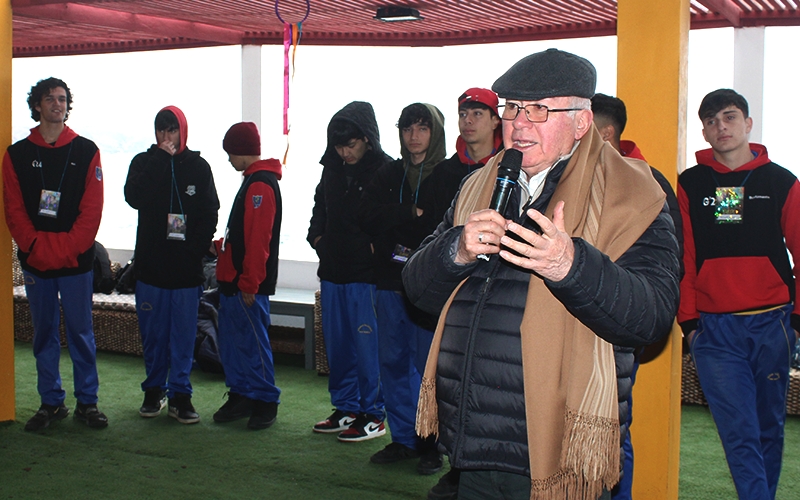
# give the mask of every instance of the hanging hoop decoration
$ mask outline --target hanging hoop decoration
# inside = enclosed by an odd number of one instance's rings
[[[282,24],[287,24],[280,14],[279,9],[279,4],[280,0],[276,0],[275,5],[275,12],[276,16]],[[310,0],[306,0],[306,11],[304,16],[302,20],[298,24],[306,21],[310,13]]]
[[[302,32],[302,23],[306,21],[310,13],[310,0],[306,0],[306,11],[302,20],[295,24],[287,23],[280,14],[279,7],[280,0],[275,0],[275,11],[276,17],[284,24],[284,92],[283,115],[283,134],[287,137],[290,129],[288,118],[290,81],[290,73],[293,79],[294,71],[296,49],[300,41]],[[287,146],[283,162],[285,165],[288,152],[288,137],[287,139]],[[291,51],[291,70],[290,67],[290,49]]]

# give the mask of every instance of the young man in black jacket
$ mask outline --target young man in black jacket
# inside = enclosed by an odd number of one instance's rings
[[[363,191],[378,169],[392,160],[381,149],[379,131],[372,106],[368,103],[356,101],[350,103],[335,114],[328,125],[326,150],[320,162],[323,166],[323,172],[315,193],[314,206],[307,237],[308,242],[316,251],[319,258],[318,275],[321,281],[322,323],[329,368],[329,390],[334,411],[330,416],[314,425],[313,431],[319,433],[336,433],[340,440],[350,442],[367,440],[384,435],[384,395],[381,388],[378,360],[378,344],[375,308],[375,287],[373,247],[369,235],[359,228],[357,212]]]
[[[192,388],[189,377],[192,366],[199,300],[204,279],[202,260],[208,251],[216,226],[219,203],[210,166],[198,153],[187,148],[188,127],[183,111],[173,106],[167,106],[158,113],[155,120],[156,144],[132,159],[125,186],[125,197],[128,204],[139,212],[134,261],[134,267],[137,283],[135,291],[138,320],[142,337],[146,376],[141,386],[146,395],[138,413],[145,418],[158,416],[169,398],[169,415],[184,424],[196,423],[200,419],[191,402]]]
[[[373,463],[383,464],[421,457],[417,471],[425,475],[438,472],[442,466],[442,460],[432,441],[422,443],[414,429],[421,375],[433,334],[434,318],[408,303],[404,293],[400,273],[407,259],[425,237],[433,231],[437,223],[433,215],[432,173],[445,156],[444,117],[436,107],[428,104],[415,103],[404,108],[398,122],[402,158],[380,169],[366,189],[361,210],[362,227],[374,237],[376,258],[378,327],[381,379],[385,389],[387,414],[393,442],[370,458]]]

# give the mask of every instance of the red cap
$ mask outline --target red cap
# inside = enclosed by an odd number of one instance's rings
[[[497,94],[491,90],[482,88],[470,88],[461,95],[458,100],[460,109],[465,102],[479,102],[489,107],[495,114],[499,114],[497,109],[499,101]]]
[[[223,148],[228,154],[240,156],[260,156],[260,137],[256,124],[251,122],[241,122],[232,126],[225,135],[223,142]]]

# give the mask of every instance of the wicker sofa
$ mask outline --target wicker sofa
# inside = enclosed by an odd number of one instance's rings
[[[136,311],[134,294],[121,294],[115,291],[111,294],[97,293],[93,295],[93,307],[92,314],[96,345],[98,350],[137,355],[142,356],[142,346]],[[14,308],[15,340],[31,342],[33,338],[33,328],[29,306],[24,287],[22,271],[16,256],[16,246],[14,244],[12,262],[14,293]],[[272,349],[277,353],[301,355],[305,352],[304,338],[302,329],[271,325],[269,332]],[[61,329],[61,346],[66,347],[66,337],[62,314]],[[112,273],[116,274],[121,269],[119,263],[112,262]],[[319,323],[315,314],[315,330],[321,330]],[[327,359],[323,367],[327,368]]]
[[[138,355],[142,355],[142,346],[138,326],[134,296],[129,294],[120,294],[116,291],[111,294],[93,294],[93,324],[97,349],[108,351]],[[15,243],[12,255],[12,275],[13,283],[15,339],[20,341],[31,342],[33,338],[33,326],[27,297],[25,292],[22,273],[17,256]],[[60,333],[62,347],[66,345],[66,338],[62,313]],[[121,267],[115,261],[112,265],[112,273],[117,273]]]

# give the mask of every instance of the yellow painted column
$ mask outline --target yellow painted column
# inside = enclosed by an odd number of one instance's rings
[[[684,170],[686,123],[688,37],[689,27],[689,0],[618,0],[618,95],[627,105],[628,123],[622,138],[635,141],[651,165],[659,169],[675,185],[678,172]],[[680,454],[681,334],[674,327],[669,339],[660,351],[640,366],[633,393],[633,415],[632,436],[635,460],[633,499],[678,499]]]
[[[5,221],[3,204],[0,203],[0,398],[0,422],[15,420],[14,344],[13,299],[12,288],[11,257],[11,239]],[[12,13],[10,0],[1,0],[0,5],[0,153],[4,153],[11,140],[12,43]],[[0,188],[0,198],[3,192]]]

